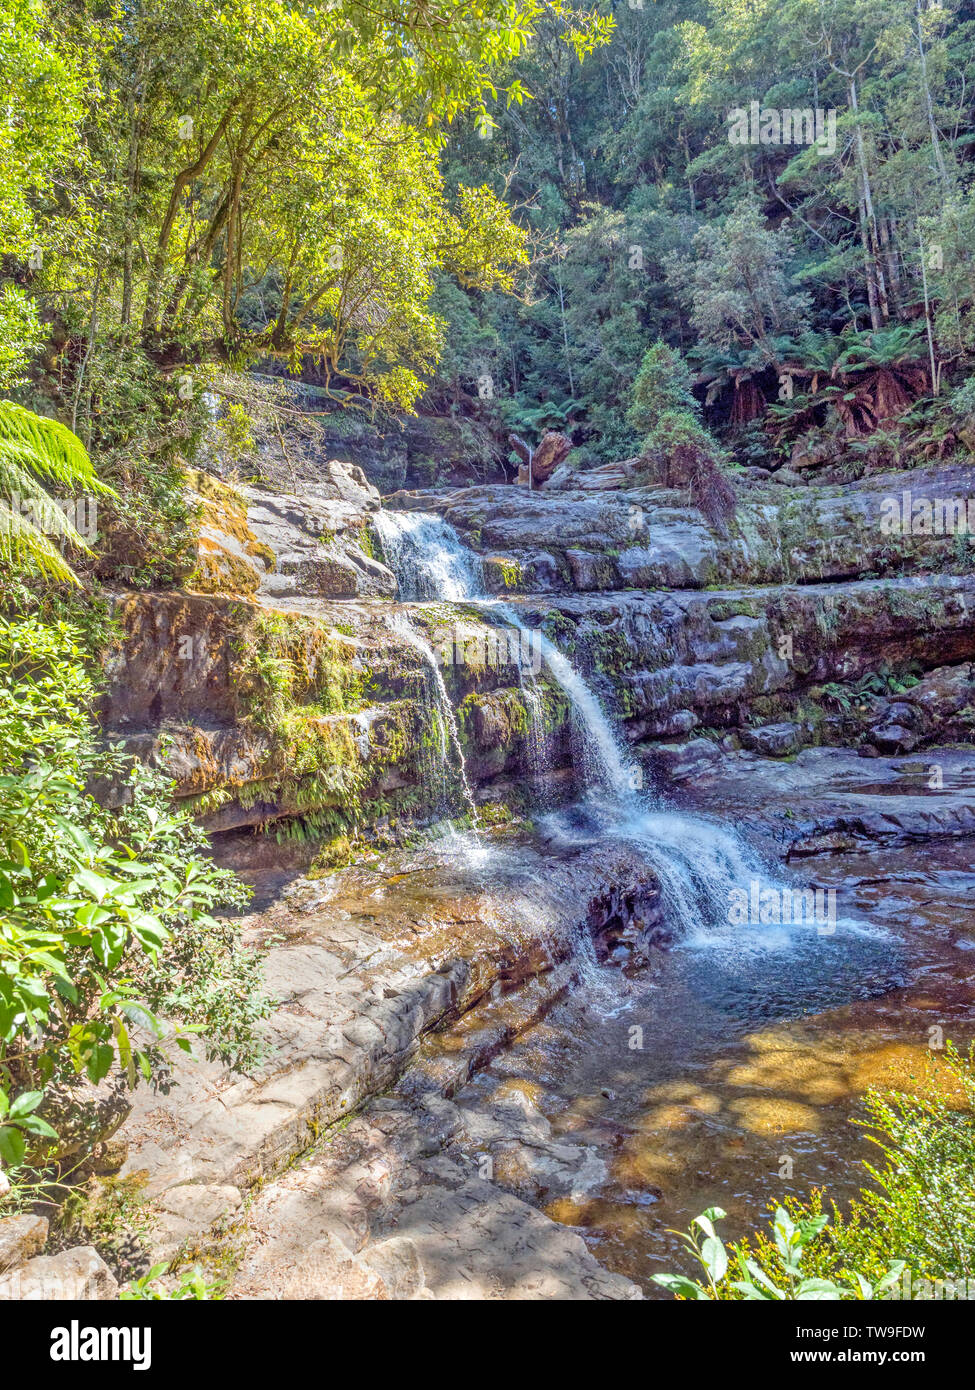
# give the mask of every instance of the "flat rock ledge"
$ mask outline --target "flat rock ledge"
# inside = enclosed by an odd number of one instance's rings
[[[506,848],[482,880],[476,866],[457,867],[433,849],[412,856],[409,874],[350,869],[320,882],[300,880],[267,911],[248,920],[245,933],[251,940],[274,940],[266,959],[266,980],[278,1003],[270,1023],[274,1053],[259,1075],[241,1078],[205,1062],[181,1066],[169,1095],[140,1092],[122,1134],[130,1148],[120,1176],[138,1178],[156,1217],[148,1251],[153,1261],[231,1249],[239,1268],[229,1296],[261,1298],[640,1298],[639,1287],[602,1269],[578,1235],[491,1181],[477,1161],[458,1149],[451,1095],[494,1053],[539,1018],[571,986],[582,932],[620,951],[620,939],[636,950],[661,936],[658,884],[636,850],[607,843],[598,855],[582,850],[559,851],[559,873],[538,847]],[[459,1043],[446,1050],[433,1030],[460,1020]],[[384,1100],[369,1101],[394,1087],[407,1072],[403,1088]],[[397,882],[417,874],[416,891]],[[302,1154],[307,1161],[280,1176]],[[507,995],[502,1017],[493,1006]]]
[[[461,1112],[450,1102],[431,1097],[419,1102],[395,1096],[378,1100],[348,1128],[281,1179],[258,1194],[239,1233],[244,1253],[229,1291],[231,1298],[443,1300],[633,1300],[643,1298],[638,1285],[601,1267],[577,1232],[558,1224],[487,1177],[482,1158],[449,1142],[463,1135]]]

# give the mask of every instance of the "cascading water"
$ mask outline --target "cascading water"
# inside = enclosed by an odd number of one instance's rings
[[[546,797],[545,778],[550,766],[547,759],[544,700],[540,684],[532,668],[519,659],[518,665],[520,686],[524,697],[528,721],[527,744],[529,770],[537,796],[543,803]]]
[[[522,649],[536,642],[550,674],[569,699],[574,722],[578,731],[581,750],[577,768],[584,786],[599,785],[621,804],[632,802],[636,806],[633,770],[625,765],[618,741],[594,693],[564,655],[553,643],[540,632],[529,633],[509,604],[481,600],[482,605],[489,606],[520,633]]]
[[[476,830],[478,822],[476,804],[468,776],[455,713],[447,692],[441,669],[431,646],[411,624],[405,614],[395,613],[388,618],[391,630],[408,642],[419,652],[430,674],[430,681],[437,718],[432,721],[438,732],[441,744],[436,764],[444,780],[443,794],[440,799],[440,809],[446,811],[449,788],[447,784],[451,752],[456,760],[457,777],[465,804]]]
[[[642,1282],[659,1269],[668,1230],[686,1225],[713,1195],[725,1189],[757,1212],[767,1199],[770,1134],[799,1132],[803,1162],[837,1163],[849,1142],[819,1090],[835,1093],[834,1052],[846,1044],[848,1024],[810,1026],[809,1016],[904,985],[900,959],[885,933],[843,921],[834,948],[805,922],[798,930],[773,924],[744,929],[732,920],[730,897],[746,885],[785,895],[737,834],[717,820],[670,809],[662,797],[642,790],[641,767],[585,679],[552,643],[522,623],[517,607],[483,595],[479,579],[452,587],[450,597],[478,607],[505,632],[529,713],[544,744],[542,690],[557,684],[569,700],[574,727],[573,764],[583,794],[572,808],[542,817],[546,842],[574,843],[595,859],[615,840],[634,846],[657,875],[670,924],[681,927],[676,949],[660,953],[652,971],[623,972],[601,964],[592,934],[581,922],[570,960],[550,958],[577,982],[540,1028],[528,1030],[501,1063],[485,1067],[454,1100],[470,1126],[495,1101],[501,1113],[521,1080],[564,1142],[585,1142],[604,1170],[562,1202],[558,1218],[584,1227],[599,1258]],[[436,529],[436,566],[461,543]],[[889,1015],[882,1011],[878,1036],[885,1055],[889,1044]],[[415,568],[410,582],[427,595],[437,588],[432,578],[418,579]],[[478,571],[452,560],[452,578]],[[807,1144],[811,1129],[828,1137]],[[505,855],[493,857],[492,880]],[[550,1164],[538,1176],[548,1186]],[[508,881],[517,892],[518,868]],[[415,550],[410,564],[423,564]]]
[[[435,599],[457,601],[481,592],[483,582],[480,563],[475,555],[461,543],[454,529],[436,514],[421,512],[388,512],[380,509],[372,519],[387,562],[397,577],[401,598],[405,600]]]
[[[537,645],[549,675],[568,697],[580,747],[575,770],[584,790],[582,825],[578,814],[552,817],[552,828],[565,841],[591,839],[593,822],[601,832],[637,845],[655,870],[671,920],[681,923],[683,940],[690,945],[729,943],[734,937],[728,926],[731,891],[757,881],[763,889],[771,886],[765,866],[734,832],[706,817],[677,812],[653,804],[642,790],[642,768],[628,760],[622,743],[593,690],[560,650],[540,632],[528,630],[510,605],[483,594],[481,566],[447,522],[431,513],[379,513],[375,521],[388,561],[400,581],[401,595],[472,602],[518,630],[522,653]],[[536,681],[536,701],[527,696],[528,686],[535,678],[519,658],[519,669],[529,711],[542,709]],[[444,706],[453,714],[433,652],[427,646],[425,656],[435,669]],[[782,941],[782,932],[751,934],[752,944],[773,945]],[[423,650],[422,639],[410,628],[411,640]],[[464,775],[465,792],[474,802]],[[453,723],[455,748],[461,752]]]

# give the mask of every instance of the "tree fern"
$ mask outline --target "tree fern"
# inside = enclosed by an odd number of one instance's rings
[[[89,494],[115,495],[97,479],[84,445],[70,430],[55,420],[41,417],[10,401],[0,401],[0,558],[17,562],[61,582],[78,582],[57,544],[58,539],[86,552],[89,548],[62,508],[41,483]]]

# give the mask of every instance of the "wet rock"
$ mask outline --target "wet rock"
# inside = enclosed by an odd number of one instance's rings
[[[871,738],[874,744],[881,750],[885,752],[909,752],[917,746],[917,738],[911,730],[897,723],[888,723],[871,730]]]
[[[655,744],[648,750],[648,760],[655,773],[667,780],[680,782],[698,779],[712,771],[723,760],[723,750],[711,740],[700,738],[681,744]]]
[[[567,549],[565,555],[572,577],[574,590],[581,593],[613,587],[615,568],[611,558],[597,552],[573,549]]]
[[[574,588],[573,573],[557,552],[564,549],[599,552],[611,563],[602,573],[602,587],[637,586],[703,587],[717,583],[745,585],[850,578],[871,569],[883,573],[889,540],[879,525],[883,499],[910,487],[918,495],[975,494],[975,470],[969,465],[916,469],[907,473],[878,475],[860,481],[854,493],[843,487],[809,487],[803,475],[781,471],[741,500],[728,537],[723,539],[679,493],[639,485],[638,473],[625,462],[560,478],[557,490],[550,484],[536,493],[498,485],[416,494],[402,493],[386,504],[439,511],[480,551],[518,564],[532,578],[532,591],[565,591]],[[922,572],[952,561],[952,537],[925,537],[905,550],[901,565]],[[802,497],[787,497],[782,484],[802,487]],[[600,572],[589,566],[586,578],[600,578]]]
[[[802,742],[802,730],[796,723],[783,723],[753,728],[743,728],[738,735],[744,747],[757,751],[767,756],[780,757],[789,755],[797,751]]]
[[[651,869],[632,846],[606,843],[596,857],[582,848],[511,851],[498,866],[498,880],[487,891],[475,870],[454,859],[443,860],[432,846],[424,857],[408,856],[409,873],[398,897],[394,883],[386,883],[381,914],[375,914],[376,872],[354,868],[334,877],[332,898],[316,913],[301,916],[302,936],[269,950],[265,967],[266,986],[279,1003],[269,1025],[273,1056],[263,1071],[252,1077],[232,1077],[213,1063],[181,1064],[170,1096],[133,1093],[134,1113],[124,1133],[131,1147],[122,1176],[145,1173],[147,1194],[164,1202],[167,1190],[181,1188],[180,1203],[195,1199],[185,1185],[240,1189],[279,1171],[325,1127],[352,1113],[366,1099],[391,1087],[414,1059],[421,1041],[437,1023],[471,1012],[470,1055],[462,1055],[458,1068],[464,1076],[474,1056],[483,1058],[505,1045],[512,1023],[472,1012],[500,981],[509,991],[522,982],[525,1005],[520,1028],[539,1018],[564,987],[553,967],[572,960],[583,923],[594,933],[634,928],[634,949],[659,935],[659,886]],[[415,872],[434,873],[438,889],[427,899]],[[290,904],[266,922],[292,921]]]
[[[744,752],[724,761],[711,777],[694,785],[694,805],[719,816],[731,815],[746,832],[768,842],[773,852],[787,859],[874,846],[900,846],[966,838],[975,832],[975,799],[969,789],[975,782],[975,756],[970,749],[928,748],[923,759],[905,762],[866,745],[859,749],[807,748],[785,763]]]

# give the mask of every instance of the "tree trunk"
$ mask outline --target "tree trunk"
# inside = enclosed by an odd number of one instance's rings
[[[850,108],[855,120],[855,144],[859,182],[859,213],[872,329],[881,330],[889,316],[885,283],[879,260],[879,240],[876,229],[876,222],[862,130],[859,121],[859,106],[855,80],[851,75],[848,79],[848,91]]]

